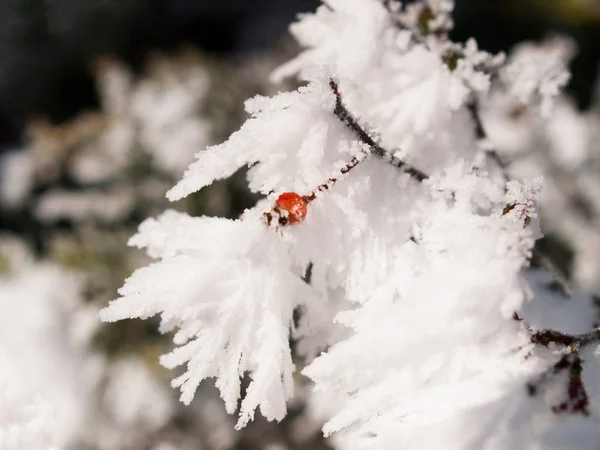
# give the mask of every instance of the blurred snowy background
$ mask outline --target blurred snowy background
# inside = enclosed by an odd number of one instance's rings
[[[179,179],[196,152],[224,139],[244,121],[243,100],[255,94],[267,94],[292,87],[269,85],[268,74],[297,51],[285,30],[297,12],[315,9],[317,0],[0,0],[0,381],[0,449],[43,449],[50,435],[59,449],[137,450],[256,449],[311,449],[328,448],[320,437],[318,420],[311,419],[302,402],[303,379],[297,379],[300,395],[283,424],[268,423],[259,418],[242,432],[236,432],[213,387],[205,384],[190,407],[182,406],[167,381],[171,378],[156,362],[168,340],[156,333],[154,322],[131,321],[108,325],[98,323],[97,312],[113,298],[126,277],[146,262],[142,253],[125,245],[140,221],[169,207],[199,214],[234,217],[255,200],[245,188],[243,173],[169,206],[163,194]],[[544,48],[559,60],[570,60],[573,73],[570,86],[550,116],[541,119],[507,96],[493,94],[482,108],[483,131],[512,176],[544,174],[546,183],[542,204],[542,227],[546,237],[540,241],[540,253],[573,283],[600,294],[600,84],[596,81],[600,62],[600,0],[507,0],[500,2],[457,0],[455,41],[475,36],[483,50],[513,50],[513,56],[535,57],[524,41],[546,41]],[[49,414],[55,426],[47,430],[41,425]]]

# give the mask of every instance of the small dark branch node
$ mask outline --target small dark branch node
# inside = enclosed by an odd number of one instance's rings
[[[502,212],[502,216],[504,216],[508,214],[515,208],[516,204],[506,204]]]
[[[429,7],[425,7],[419,15],[418,20],[419,28],[421,32],[425,35],[430,34],[431,29],[430,31],[429,22],[435,18],[433,12]]]
[[[456,51],[448,51],[442,55],[442,62],[448,67],[450,71],[454,71],[458,65],[458,61],[465,58],[464,52]]]

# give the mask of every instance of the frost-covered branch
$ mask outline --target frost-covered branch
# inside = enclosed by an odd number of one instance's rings
[[[532,342],[546,347],[553,343],[562,346],[571,347],[574,351],[591,344],[600,342],[600,330],[595,330],[587,333],[579,334],[569,334],[557,330],[546,329],[534,331],[531,337]]]
[[[375,141],[348,110],[344,104],[337,82],[330,77],[329,85],[335,97],[335,107],[333,113],[341,122],[353,132],[360,141],[368,146],[369,150],[360,147],[358,154],[353,157],[338,170],[341,175],[345,175],[353,169],[370,154],[379,156],[395,167],[400,169],[419,182],[426,180],[429,176],[398,158]],[[287,192],[280,195],[277,200],[274,207],[262,216],[269,227],[275,218],[278,225],[283,226],[302,222],[307,214],[308,204],[316,199],[318,193],[328,191],[339,181],[339,176],[331,176],[323,183],[319,185],[308,194],[302,196],[294,192]]]
[[[370,147],[372,153],[385,159],[395,167],[403,169],[404,172],[408,173],[411,177],[420,182],[428,178],[428,175],[416,168],[396,157],[389,151],[385,149],[379,144],[365,131],[354,117],[348,110],[345,105],[337,83],[331,78],[329,84],[335,96],[336,101],[335,105],[334,114],[347,126],[352,130],[359,139]],[[346,172],[342,171],[344,174],[357,164],[346,167]]]
[[[541,179],[507,180],[506,171],[482,145],[484,126],[469,108],[479,109],[492,89],[521,93],[519,99],[548,108],[565,79],[561,65],[538,54],[542,74],[523,59],[503,76],[505,57],[481,51],[473,38],[463,44],[450,41],[452,0],[427,0],[405,4],[376,0],[328,0],[316,13],[303,16],[291,29],[305,51],[275,71],[275,78],[299,74],[307,83],[296,91],[247,100],[248,121],[224,143],[203,150],[168,196],[175,201],[247,166],[250,191],[267,196],[236,220],[189,216],[171,211],[143,223],[131,243],[146,250],[157,262],[135,272],[101,316],[108,321],[160,315],[162,331],[174,331],[175,349],[160,360],[166,367],[187,366],[173,385],[182,389],[182,401],[189,404],[201,380],[214,377],[229,413],[239,410],[238,428],[248,424],[258,407],[268,420],[281,420],[294,393],[294,354],[307,363],[302,372],[316,387],[309,402],[336,448],[377,450],[439,448],[454,450],[537,448],[559,449],[574,425],[585,431],[584,444],[598,441],[600,428],[592,412],[600,410],[600,393],[588,380],[595,360],[587,353],[596,341],[589,298],[576,293],[565,307],[563,297],[537,285],[530,263],[536,239],[540,237],[537,208],[542,188]],[[591,413],[556,417],[551,407]],[[527,395],[524,386],[533,385],[542,395]],[[251,377],[249,388],[243,393],[240,377]],[[362,120],[377,129],[377,137],[361,125]],[[513,313],[530,325],[529,330],[511,318]],[[305,268],[311,264],[310,284],[304,281]],[[548,313],[549,305],[562,314]]]

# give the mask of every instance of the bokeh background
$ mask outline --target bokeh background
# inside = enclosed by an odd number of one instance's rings
[[[99,102],[90,66],[96,57],[109,55],[118,58],[138,72],[151,52],[160,51],[171,53],[185,45],[191,45],[223,60],[259,54],[275,47],[298,12],[315,10],[318,0],[178,0],[91,0],[84,2],[73,0],[3,0],[0,4],[0,138],[3,146],[12,146],[22,141],[24,125],[31,117],[42,115],[59,124],[86,109],[96,107]],[[589,103],[591,84],[595,78],[597,62],[600,56],[599,5],[598,0],[505,0],[501,2],[485,2],[474,0],[458,0],[455,15],[456,27],[454,35],[458,41],[475,35],[482,47],[490,51],[505,50],[523,39],[540,39],[549,33],[560,32],[574,37],[579,45],[579,54],[573,64],[574,77],[572,84],[583,107]]]
[[[201,214],[235,217],[256,200],[246,189],[243,172],[174,204],[168,204],[163,195],[179,178],[198,150],[223,140],[244,122],[243,101],[250,96],[296,87],[294,79],[275,87],[268,82],[269,72],[299,51],[286,29],[297,13],[315,10],[318,0],[0,0],[0,331],[0,375],[2,379],[2,352],[22,355],[10,360],[41,374],[28,383],[35,393],[61,393],[54,401],[69,406],[62,429],[55,430],[61,448],[123,450],[252,449],[316,449],[328,447],[320,437],[318,421],[310,418],[302,401],[292,404],[290,416],[280,425],[258,419],[242,432],[235,432],[212,386],[205,384],[190,407],[179,405],[176,393],[167,386],[171,376],[157,364],[157,356],[169,349],[169,338],[159,334],[153,321],[127,321],[112,325],[99,325],[96,312],[114,298],[126,277],[148,261],[142,253],[125,245],[141,221],[170,208]],[[497,140],[501,156],[509,164],[513,159],[519,175],[527,165],[550,177],[550,197],[542,204],[551,220],[539,250],[566,279],[598,293],[600,289],[600,122],[597,76],[600,62],[600,0],[457,0],[453,38],[460,42],[474,35],[482,48],[491,52],[507,51],[523,40],[539,41],[558,34],[572,37],[577,49],[571,64],[573,76],[555,125],[565,125],[585,143],[546,155],[544,148],[561,140],[521,111],[506,113],[511,126],[537,131],[502,153],[502,135]],[[297,389],[309,389],[300,378]],[[501,118],[491,118],[491,132],[495,125]],[[579,159],[563,157],[579,152]],[[530,148],[542,149],[532,157]]]

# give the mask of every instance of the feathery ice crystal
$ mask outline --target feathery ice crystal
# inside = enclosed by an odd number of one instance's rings
[[[135,272],[101,316],[104,321],[160,316],[162,332],[174,332],[175,349],[160,360],[168,368],[185,365],[187,370],[174,381],[184,403],[190,403],[201,380],[213,377],[230,414],[239,409],[238,428],[246,425],[258,408],[267,419],[281,420],[286,415],[286,401],[293,397],[295,363],[307,364],[301,371],[315,383],[313,401],[336,448],[353,449],[442,448],[447,449],[596,448],[600,439],[598,362],[594,352],[600,333],[594,330],[596,312],[590,298],[576,292],[568,303],[549,286],[548,273],[529,267],[537,260],[533,242],[540,236],[536,206],[541,190],[541,179],[510,181],[484,137],[478,110],[491,92],[502,92],[522,103],[539,103],[545,115],[568,78],[564,58],[552,50],[534,53],[527,47],[510,60],[481,51],[473,38],[463,45],[448,40],[453,4],[450,0],[427,0],[405,6],[389,0],[328,0],[313,14],[302,16],[291,31],[306,50],[274,73],[274,79],[297,74],[307,83],[296,91],[247,100],[248,121],[225,142],[202,151],[167,197],[175,201],[247,166],[250,189],[266,196],[237,220],[190,216],[172,211],[144,222],[130,244],[145,249],[156,262]],[[251,379],[242,396],[243,376]]]

